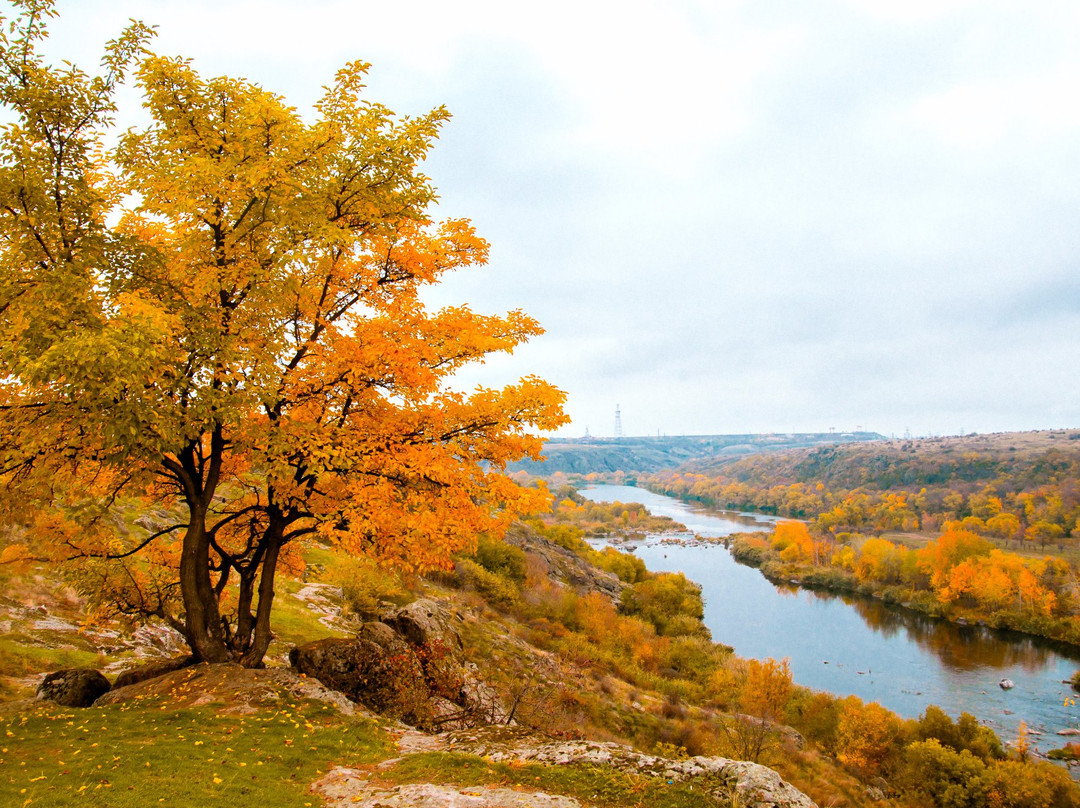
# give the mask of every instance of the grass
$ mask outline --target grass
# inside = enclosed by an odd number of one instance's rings
[[[278,641],[289,646],[306,642],[325,637],[344,636],[343,632],[333,630],[320,621],[320,615],[309,607],[295,595],[304,587],[305,583],[280,575],[275,582],[277,592],[273,602],[271,626]]]
[[[576,797],[587,804],[616,808],[698,808],[718,805],[709,787],[723,788],[720,780],[710,784],[706,778],[700,777],[693,783],[675,783],[659,777],[623,772],[606,765],[578,764],[547,766],[536,764],[495,762],[472,755],[433,752],[413,755],[378,775],[378,781],[396,784],[433,782],[463,786],[495,785]]]
[[[10,680],[61,669],[85,667],[100,669],[131,654],[129,649],[104,653],[96,649],[92,639],[76,629],[32,628],[34,616],[16,615],[15,607],[21,601],[33,601],[31,594],[49,601],[49,615],[77,624],[85,617],[82,602],[62,598],[58,578],[45,576],[41,568],[42,575],[0,576],[0,587],[15,593],[0,604],[0,617],[15,617],[7,632],[0,634],[0,701],[33,694]],[[281,575],[278,579],[271,623],[275,637],[269,657],[283,657],[292,646],[329,636],[343,636],[342,632],[329,628],[320,621],[320,615],[295,596],[305,583]],[[325,564],[333,556],[325,550],[322,555]],[[30,586],[31,576],[36,579],[36,585]]]
[[[270,808],[305,808],[322,804],[309,793],[309,785],[334,765],[368,768],[392,755],[393,748],[384,732],[372,720],[342,717],[327,706],[309,701],[281,699],[252,714],[225,714],[213,705],[184,709],[162,696],[76,711],[45,703],[25,712],[0,714],[0,805],[48,808],[76,805],[115,808],[141,808],[157,804],[186,808],[203,808],[208,805],[261,805]],[[619,771],[606,765],[554,765],[493,762],[477,756],[451,753],[423,753],[406,757],[389,769],[378,772],[373,781],[384,785],[427,782],[463,786],[494,785],[573,796],[590,805],[618,808],[697,808],[717,805],[709,791],[723,788],[722,782],[699,778],[693,783],[674,783],[658,777]]]
[[[211,706],[178,709],[165,698],[74,711],[47,703],[23,713],[0,715],[0,804],[7,806],[101,806],[131,808],[161,804],[183,808],[203,808],[208,805],[260,805],[276,808],[304,808],[321,802],[308,793],[309,785],[332,765],[361,765],[385,758],[391,749],[384,733],[370,720],[344,717],[316,702],[281,700],[249,715],[222,714]]]
[[[14,677],[27,675],[45,670],[54,670],[62,668],[89,667],[100,667],[104,661],[103,655],[92,651],[68,647],[50,647],[30,643],[17,633],[0,637],[0,676]]]

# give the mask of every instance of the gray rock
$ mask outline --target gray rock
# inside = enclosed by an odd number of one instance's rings
[[[460,728],[464,728],[492,724],[506,724],[509,720],[509,714],[498,693],[493,687],[479,677],[476,666],[470,664],[465,670],[457,702],[463,706],[472,720],[469,724]],[[447,731],[455,727],[445,727]]]
[[[108,679],[98,670],[87,668],[59,670],[46,676],[37,690],[37,699],[52,701],[64,706],[85,708],[90,706],[99,698],[111,689]]]
[[[425,598],[409,604],[391,615],[385,617],[381,620],[414,646],[437,647],[450,654],[459,655],[462,649],[461,637],[453,625],[453,617],[447,610],[435,601]]]
[[[436,696],[430,699],[429,706],[431,713],[429,722],[434,729],[440,731],[448,731],[468,728],[476,725],[468,709],[446,699]]]
[[[312,785],[312,790],[326,798],[328,808],[505,808],[510,805],[519,808],[580,808],[581,803],[573,798],[536,792],[519,791],[507,788],[487,786],[465,787],[431,784],[415,784],[387,787],[381,787],[367,782],[364,772],[337,767]]]
[[[365,622],[355,632],[355,638],[372,642],[381,647],[387,656],[398,656],[415,657],[415,651],[403,637],[387,624],[379,622]]]
[[[639,753],[624,745],[586,741],[554,741],[537,736],[524,729],[502,726],[446,733],[443,737],[446,750],[478,755],[496,761],[524,761],[550,765],[582,763],[611,766],[620,770],[661,777],[674,781],[682,781],[703,776],[711,776],[724,784],[713,793],[719,804],[726,804],[734,794],[741,804],[758,808],[816,808],[815,804],[804,794],[783,780],[775,771],[759,764],[716,757],[699,756],[683,760],[673,760]]]

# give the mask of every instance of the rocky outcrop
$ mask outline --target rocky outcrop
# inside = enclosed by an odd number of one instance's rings
[[[710,796],[716,806],[740,805],[749,808],[817,808],[807,796],[780,778],[774,771],[758,764],[715,757],[697,757],[679,761],[643,754],[621,744],[583,741],[555,741],[516,727],[494,726],[430,736],[415,732],[403,733],[398,745],[405,753],[443,751],[478,755],[495,762],[528,763],[556,766],[586,764],[614,767],[618,770],[675,782],[689,781]],[[433,808],[445,806],[465,806],[483,808],[517,804],[534,808],[573,808],[581,803],[568,797],[537,792],[522,792],[490,787],[463,788],[438,784],[417,784],[391,788],[367,782],[368,773],[337,767],[314,784],[312,789],[324,796],[331,808],[360,805],[405,808]],[[380,764],[384,767],[394,766],[401,758]]]
[[[593,566],[573,552],[545,538],[526,525],[518,523],[510,528],[505,537],[505,541],[520,548],[539,559],[550,578],[572,589],[580,595],[598,591],[618,606],[623,590],[628,586],[613,574]]]
[[[163,660],[159,660],[124,671],[118,675],[113,685],[114,689],[128,686],[194,665],[197,661],[194,656],[186,655]]]
[[[415,601],[393,613],[382,618],[382,622],[389,626],[413,646],[440,647],[447,653],[461,655],[462,643],[460,636],[454,627],[452,615],[434,600],[423,598]]]
[[[585,741],[555,741],[536,736],[526,730],[514,727],[490,727],[447,733],[444,737],[447,750],[482,756],[495,761],[516,761],[555,765],[586,763],[612,766],[620,770],[657,776],[676,782],[707,777],[722,782],[715,796],[725,804],[732,794],[737,795],[742,804],[759,808],[814,808],[814,803],[804,794],[780,778],[776,772],[760,764],[717,757],[696,756],[682,761],[642,754],[622,744]]]
[[[352,700],[364,704],[377,712],[414,723],[423,723],[424,716],[418,711],[428,702],[430,692],[420,662],[414,650],[386,624],[370,623],[362,626],[356,637],[349,639],[325,639],[294,648],[290,653],[290,663],[297,672],[316,679],[329,688],[339,691]]]
[[[344,715],[354,715],[358,710],[357,706],[342,694],[329,689],[316,680],[283,668],[265,669],[248,669],[234,663],[213,664],[202,663],[120,688],[115,688],[98,700],[97,705],[118,704],[164,697],[175,707],[190,707],[215,704],[221,712],[247,714],[256,712],[284,697],[308,699],[325,703]]]
[[[382,622],[363,623],[350,639],[326,639],[295,648],[290,653],[290,662],[296,671],[311,677],[380,713],[429,729],[464,728],[506,719],[507,714],[494,691],[477,676],[475,666],[466,665],[462,659],[462,645],[453,614],[433,599],[421,599],[384,617]]]
[[[37,698],[54,702],[63,706],[83,708],[91,706],[102,696],[110,691],[111,686],[107,678],[98,670],[87,668],[61,670],[46,675],[37,691]]]
[[[329,808],[440,808],[505,808],[510,805],[516,808],[581,808],[581,803],[573,798],[537,792],[518,791],[507,788],[488,786],[470,787],[430,784],[412,784],[388,787],[379,787],[367,783],[362,772],[338,767],[313,784],[312,789],[326,798]]]

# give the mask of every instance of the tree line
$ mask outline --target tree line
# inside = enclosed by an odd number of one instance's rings
[[[1051,433],[1063,436],[1054,444],[1012,452],[1005,444],[1011,436],[965,449],[965,439],[858,444],[748,457],[717,467],[687,468],[640,477],[638,482],[651,490],[723,508],[756,511],[812,521],[823,532],[879,535],[890,532],[939,532],[957,523],[970,532],[1016,545],[1069,546],[1080,521],[1080,448],[1072,438],[1074,433]]]

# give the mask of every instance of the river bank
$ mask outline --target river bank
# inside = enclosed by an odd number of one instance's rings
[[[995,593],[995,608],[987,608],[973,597],[956,597],[947,603],[941,600],[925,579],[918,587],[894,568],[885,580],[867,579],[842,566],[793,560],[775,549],[757,542],[751,537],[737,538],[732,534],[730,540],[732,555],[740,562],[759,569],[773,583],[792,583],[812,589],[874,597],[896,606],[962,625],[974,624],[1004,631],[1039,637],[1080,649],[1080,617],[1051,613],[1049,608],[1025,610],[1012,603],[1005,605]],[[1057,579],[1059,589],[1068,590],[1075,577],[1066,561],[1051,556],[990,549],[990,542],[972,534],[971,538],[987,545],[974,555],[1000,555],[1002,561],[1017,560],[1019,564],[1040,564],[1045,568],[1036,578]],[[915,552],[909,546],[896,544],[886,539],[887,552],[908,555],[906,561],[895,557],[888,562],[896,569],[904,565],[915,566]],[[692,508],[714,510],[701,498],[677,494],[663,494],[650,489],[650,493],[684,502]],[[1022,575],[1014,564],[1003,563],[1001,570],[987,570],[992,574],[1010,576]],[[752,513],[746,514],[775,522],[803,522],[803,520]],[[1052,588],[1039,594],[1052,600],[1061,600],[1065,593],[1055,594]],[[1025,597],[1017,583],[1018,604],[1024,604]],[[923,545],[932,545],[940,539],[927,538]],[[977,589],[977,585],[969,584],[969,595]],[[829,554],[841,548],[837,545],[826,550]]]
[[[654,513],[673,517],[701,539],[688,535],[679,543],[659,540],[638,545],[632,551],[652,569],[683,572],[704,587],[705,621],[716,641],[732,645],[739,655],[760,659],[789,657],[796,681],[814,689],[876,701],[905,717],[916,717],[933,703],[954,715],[968,711],[1006,738],[1014,737],[1021,722],[1049,736],[1080,724],[1076,708],[1064,705],[1073,690],[1063,683],[1080,663],[1080,650],[1033,637],[1001,632],[980,625],[959,625],[855,593],[809,589],[786,582],[772,583],[757,569],[738,563],[720,542],[738,532],[766,532],[776,521],[753,514],[710,513],[669,497],[634,488],[602,485],[581,493],[598,501],[640,501]],[[1017,686],[1006,692],[997,686],[1001,678],[1011,678]],[[1046,748],[1060,743],[1047,737]]]
[[[757,569],[774,584],[788,584],[822,591],[876,598],[890,605],[963,626],[974,625],[1016,634],[1038,637],[1073,648],[1080,646],[1080,634],[1074,620],[1057,620],[1007,611],[989,613],[953,607],[934,598],[931,593],[902,586],[874,586],[871,582],[862,581],[853,573],[842,569],[786,564],[780,559],[779,554],[749,536],[735,535],[725,542],[733,557],[740,563]]]

